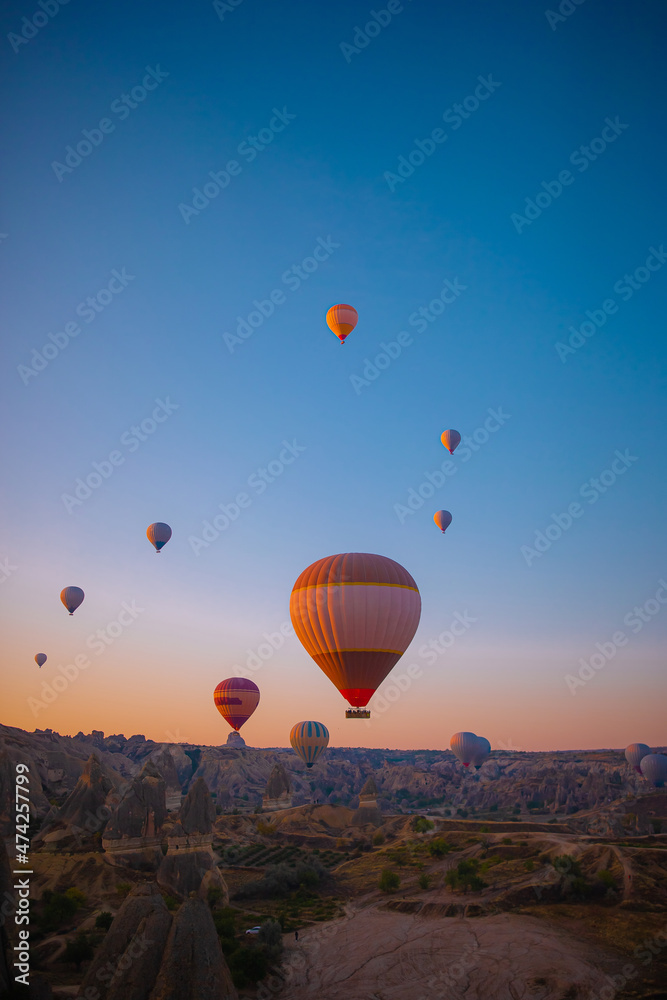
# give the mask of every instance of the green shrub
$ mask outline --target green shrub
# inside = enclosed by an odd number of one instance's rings
[[[382,845],[385,841],[385,836],[380,830],[374,834],[372,842],[373,842],[373,845],[378,846]]]
[[[107,930],[109,929],[114,919],[112,913],[108,911],[102,911],[96,918],[95,923],[95,927],[100,929]]]
[[[379,881],[379,888],[384,892],[391,892],[397,890],[400,885],[400,878],[398,874],[388,869],[384,869],[381,874]]]
[[[121,882],[116,884],[116,892],[124,899],[130,892],[132,888],[132,884],[128,882]]]
[[[469,889],[474,890],[478,890],[486,887],[486,883],[480,878],[479,873],[480,863],[478,859],[464,859],[458,863],[456,869],[450,869],[445,876],[445,881],[448,886],[454,890],[461,889],[466,893]]]
[[[175,910],[179,907],[179,902],[174,896],[168,895],[163,898],[167,907],[171,911]]]
[[[416,816],[412,821],[411,826],[414,831],[418,833],[423,833],[433,829],[434,825],[433,821],[421,816]]]
[[[617,889],[617,883],[615,878],[609,870],[601,870],[597,872],[597,879],[608,889]]]
[[[428,850],[432,857],[442,857],[449,853],[452,849],[452,845],[442,838],[438,836],[428,843]]]
[[[242,989],[250,983],[256,983],[266,976],[269,964],[267,956],[262,948],[254,947],[246,948],[240,947],[229,956],[228,964],[235,987]]]
[[[503,838],[501,842],[504,845],[512,845],[513,842],[512,842],[511,838]]]
[[[73,941],[68,941],[63,957],[63,961],[74,963],[78,972],[82,963],[92,958],[94,953],[92,945],[87,935],[80,932]]]
[[[430,886],[431,878],[428,874],[424,873],[419,876],[419,885],[422,890],[428,890]]]

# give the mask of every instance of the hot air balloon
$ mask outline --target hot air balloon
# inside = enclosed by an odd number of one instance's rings
[[[358,321],[358,314],[354,307],[344,304],[333,305],[328,311],[326,318],[327,323],[330,328],[342,343],[355,327]]]
[[[315,721],[305,721],[295,724],[290,733],[290,742],[293,748],[306,765],[310,769],[329,744],[329,730],[322,724]]]
[[[477,737],[478,748],[472,762],[478,771],[488,758],[491,751],[491,746],[489,741],[483,737]]]
[[[653,787],[662,788],[667,780],[667,757],[663,754],[656,754],[650,753],[642,757],[640,765],[642,775]]]
[[[260,700],[259,688],[250,679],[234,677],[221,681],[214,690],[214,701],[217,708],[220,713],[237,733],[243,725],[254,712]]]
[[[157,553],[159,553],[162,547],[168,542],[172,535],[172,529],[168,524],[161,522],[155,522],[148,527],[146,532],[148,540],[153,544]]]
[[[641,775],[640,761],[641,763],[642,758],[651,753],[650,747],[642,743],[633,743],[626,747],[625,752],[626,761]]]
[[[439,510],[434,515],[434,522],[440,529],[444,533],[452,521],[452,517],[451,513],[445,510]]]
[[[369,718],[371,713],[363,708],[408,647],[417,629],[421,611],[421,600],[415,581],[401,565],[386,557],[365,553],[345,553],[322,558],[305,569],[294,584],[290,600],[290,618],[301,644],[354,709],[346,712],[347,718]]]
[[[458,732],[450,739],[450,747],[452,751],[459,760],[466,767],[475,760],[476,755],[480,753],[480,747],[478,742],[478,738],[474,733],[468,732]]]
[[[63,589],[60,595],[61,601],[72,616],[74,611],[80,606],[84,599],[84,591],[77,587],[71,586]]]
[[[461,436],[459,432],[453,429],[449,429],[442,432],[441,439],[442,443],[447,450],[452,454],[459,444],[461,440]]]
[[[35,655],[34,659],[37,664],[40,668],[47,660],[47,655],[43,653],[39,653]]]

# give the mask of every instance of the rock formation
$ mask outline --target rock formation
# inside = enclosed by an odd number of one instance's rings
[[[367,779],[359,794],[359,806],[352,816],[352,824],[356,826],[362,826],[367,824],[371,824],[378,827],[382,822],[382,816],[377,801],[378,791],[377,786],[372,776]]]
[[[162,860],[161,842],[162,838],[162,826],[166,817],[165,783],[154,764],[149,761],[131,784],[127,792],[111,816],[103,833],[103,847],[109,861],[113,864],[146,870],[157,870]]]
[[[232,747],[245,747],[246,745],[245,741],[241,735],[237,731],[232,731],[227,738],[226,745]]]
[[[171,893],[182,898],[194,891],[199,891],[204,876],[216,866],[212,847],[215,812],[212,800],[204,780],[199,778],[192,786],[182,807],[180,819],[171,829],[167,837],[167,853],[160,865],[157,876],[158,884]],[[222,876],[209,876],[207,886],[220,888],[223,895],[229,896]]]
[[[290,808],[292,804],[292,790],[290,781],[286,771],[282,764],[276,763],[269,777],[263,797],[262,801],[264,809],[268,811]]]
[[[112,779],[105,773],[96,754],[92,753],[75,787],[59,810],[55,810],[52,816],[48,817],[33,842],[33,848],[51,851],[64,850],[69,852],[90,851],[99,848],[101,841],[101,833],[111,813],[105,804],[107,797],[114,787]]]
[[[174,919],[166,945],[159,974],[155,986],[150,995],[150,1000],[236,1000],[237,996],[221,947],[209,907],[199,898],[190,898],[181,906]]]
[[[182,789],[174,759],[167,746],[163,746],[159,751],[151,755],[151,760],[164,780],[165,784],[166,806],[168,812],[180,809],[182,800]]]

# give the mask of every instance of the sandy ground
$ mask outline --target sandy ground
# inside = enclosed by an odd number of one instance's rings
[[[346,919],[300,932],[298,944],[286,936],[285,986],[275,995],[288,1000],[483,1000],[590,1000],[609,980],[596,962],[596,951],[563,932],[530,916],[503,914],[477,918],[425,918],[414,915],[379,910],[374,907],[351,913]]]

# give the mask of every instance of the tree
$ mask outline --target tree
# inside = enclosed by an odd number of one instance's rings
[[[78,972],[82,963],[93,957],[93,949],[87,935],[83,933],[79,933],[73,941],[68,941],[63,957],[63,961],[75,963]]]
[[[388,869],[384,869],[381,874],[379,882],[379,888],[384,892],[391,892],[397,890],[400,885],[400,878],[398,874]]]
[[[411,825],[413,830],[418,833],[424,833],[434,828],[434,822],[422,816],[417,816],[412,821]]]
[[[431,877],[425,873],[419,876],[419,884],[420,888],[424,890],[428,890],[430,886]]]
[[[428,850],[432,857],[442,857],[452,850],[452,845],[442,838],[438,837],[433,839],[428,845]]]
[[[475,891],[486,887],[486,883],[480,878],[478,872],[480,863],[478,859],[469,859],[460,861],[455,869],[450,869],[445,876],[445,882],[453,890],[462,889],[465,894],[469,889]]]
[[[107,930],[109,929],[114,919],[110,911],[102,911],[96,918],[95,923],[95,927],[100,929]]]

